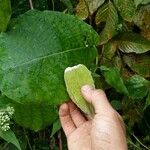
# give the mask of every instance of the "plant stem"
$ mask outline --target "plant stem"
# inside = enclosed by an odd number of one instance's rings
[[[29,149],[32,150],[32,148],[30,142],[26,133],[26,130],[23,128],[26,139],[29,146]]]
[[[135,138],[138,143],[146,149],[149,150],[149,148],[144,145],[134,134],[132,134],[134,138]]]
[[[59,145],[59,150],[62,150],[62,142],[61,135],[61,131],[58,132]]]
[[[33,10],[34,9],[32,0],[29,0],[29,2],[31,10]]]

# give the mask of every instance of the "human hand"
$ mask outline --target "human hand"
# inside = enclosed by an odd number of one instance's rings
[[[87,120],[77,107],[71,102],[66,103],[61,105],[59,112],[59,114],[62,126],[67,138],[68,145],[68,149],[71,150],[127,150],[127,146],[125,134],[125,130],[123,121],[121,117],[112,107],[108,101],[106,96],[104,92],[101,90],[94,89],[87,85],[83,86],[81,91],[84,97],[88,102],[93,104],[95,111],[95,115],[93,119],[91,120]]]

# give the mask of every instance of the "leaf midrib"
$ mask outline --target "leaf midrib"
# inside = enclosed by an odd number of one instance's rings
[[[38,57],[27,62],[25,62],[19,65],[17,65],[13,67],[9,66],[9,68],[4,69],[6,70],[13,69],[26,65],[34,62],[39,61],[43,59],[44,59],[54,56],[61,54],[62,54],[74,51],[79,51],[77,50],[88,48],[86,47],[78,47],[80,48],[68,49],[68,50],[56,53],[47,55],[45,56]]]

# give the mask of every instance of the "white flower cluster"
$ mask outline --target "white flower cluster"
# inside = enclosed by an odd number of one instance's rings
[[[9,130],[10,128],[10,118],[11,120],[13,113],[14,115],[14,108],[9,106],[5,107],[7,108],[0,109],[0,130],[5,131]]]

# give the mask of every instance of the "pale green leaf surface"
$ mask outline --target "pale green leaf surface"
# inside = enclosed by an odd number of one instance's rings
[[[7,131],[0,131],[0,137],[9,143],[11,143],[16,146],[18,150],[22,150],[21,149],[20,145],[13,131],[9,130]]]
[[[1,81],[0,86],[0,90],[9,98],[22,103],[27,103],[32,101],[38,103],[59,104],[65,101],[68,97],[63,79],[64,69],[69,66],[75,65],[81,63],[86,64],[89,68],[96,57],[97,53],[95,46],[98,41],[98,36],[94,30],[89,26],[76,18],[72,16],[57,12],[52,12],[46,11],[42,12],[36,11],[29,11],[20,17],[6,34],[0,34],[0,79]]]
[[[66,85],[67,91],[71,99],[89,118],[93,118],[95,113],[94,114],[94,109],[91,104],[88,103],[83,97],[81,93],[81,90],[82,86],[87,85],[91,85],[89,86],[95,87],[93,79],[91,75],[91,73],[84,65],[80,64],[79,65],[67,68],[65,71],[64,76],[65,81]]]
[[[129,94],[130,97],[134,99],[140,99],[146,96],[150,87],[150,82],[148,81],[144,78],[138,75],[135,75],[133,76],[127,81],[126,86],[128,90]]]
[[[138,34],[132,33],[125,33],[123,34],[122,34],[119,40],[119,46],[118,46],[121,51],[127,53],[131,53],[133,52],[138,54],[143,53],[144,53],[150,50],[150,41],[143,37]]]
[[[6,30],[8,22],[9,22],[11,15],[11,5],[10,0],[0,0],[0,32],[2,32]]]
[[[106,22],[104,29],[101,31],[99,37],[100,35],[100,44],[104,44],[105,43],[109,40],[115,35],[116,35],[117,31],[118,23],[118,15],[116,10],[112,2],[110,2],[106,4],[99,8],[95,18],[95,23],[96,21],[97,26],[99,26],[101,22]]]
[[[128,92],[124,82],[123,79],[122,79],[118,69],[114,67],[115,68],[111,67],[113,68],[108,68],[104,66],[101,66],[100,68],[102,73],[105,78],[106,82],[112,86],[112,87],[116,89],[116,91],[124,94],[128,95]]]
[[[136,7],[133,0],[113,0],[115,5],[119,11],[121,16],[122,16],[123,19],[127,21],[132,22],[134,15],[136,11]]]

